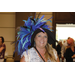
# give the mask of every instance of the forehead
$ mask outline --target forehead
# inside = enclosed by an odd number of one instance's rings
[[[40,32],[36,34],[36,36],[39,35],[46,35],[47,37],[47,33],[46,32],[42,33],[44,32]]]

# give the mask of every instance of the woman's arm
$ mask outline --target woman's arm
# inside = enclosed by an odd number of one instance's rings
[[[3,42],[1,49],[0,47],[0,52],[3,52],[1,51],[5,48],[5,44]]]
[[[75,54],[71,57],[74,58],[75,58]]]
[[[29,51],[27,55],[26,51],[24,51],[21,56],[21,58],[20,62],[29,62]]]
[[[23,56],[20,61],[21,62],[25,62],[25,57]]]
[[[1,53],[2,51],[4,48],[5,47],[1,47],[0,50]]]

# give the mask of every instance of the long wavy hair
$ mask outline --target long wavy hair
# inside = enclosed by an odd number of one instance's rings
[[[55,56],[53,52],[53,48],[54,49],[49,43],[47,43],[46,48],[45,56],[48,61],[49,58],[52,62],[56,62]]]

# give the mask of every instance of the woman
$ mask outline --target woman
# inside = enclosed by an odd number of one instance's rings
[[[20,31],[18,33],[18,40],[19,38],[18,43],[18,52],[22,54],[21,56],[21,60],[19,61],[24,62],[24,61],[28,62],[26,61],[31,62],[42,62],[45,61],[43,62],[52,61],[59,61],[59,58],[58,58],[56,50],[52,48],[53,47],[49,44],[51,44],[55,41],[54,38],[54,37],[51,31],[50,30],[49,26],[47,25],[46,24],[47,21],[50,21],[48,20],[43,20],[44,16],[43,16],[39,19],[35,19],[29,18],[27,19],[29,20],[25,21],[25,25],[22,27],[20,27]],[[27,48],[30,47],[30,49]]]
[[[6,48],[5,44],[4,43],[4,39],[1,35],[0,37],[0,62],[3,62],[4,60],[4,56]]]
[[[66,50],[65,57],[67,62],[71,62],[75,61],[75,53],[74,40],[71,38],[70,37],[67,41],[68,45],[68,48]]]

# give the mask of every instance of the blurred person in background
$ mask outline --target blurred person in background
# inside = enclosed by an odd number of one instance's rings
[[[74,43],[74,39],[72,38],[68,38],[67,40],[68,46],[65,53],[66,62],[75,62],[75,50]]]
[[[1,35],[0,37],[0,62],[3,62],[4,61],[4,57],[6,48],[6,45],[4,43],[4,39]]]
[[[61,58],[61,51],[62,45],[62,41],[59,41],[57,47],[56,48],[59,58]]]
[[[63,62],[65,60],[64,55],[66,51],[66,47],[68,46],[67,41],[68,40],[64,40],[61,48],[61,57]]]

